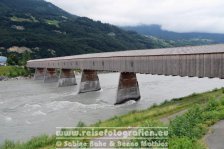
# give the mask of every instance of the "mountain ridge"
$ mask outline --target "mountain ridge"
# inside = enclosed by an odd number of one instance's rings
[[[125,26],[120,28],[127,30],[134,31],[135,31],[140,34],[148,36],[153,36],[167,40],[172,40],[176,41],[185,40],[199,39],[203,40],[210,40],[214,43],[224,43],[224,34],[212,33],[196,32],[180,33],[172,31],[164,30],[162,29],[160,25],[153,24],[155,25],[148,25],[130,26]]]
[[[32,55],[32,58],[41,58],[72,55],[90,53],[113,51],[117,51],[133,49],[157,48],[171,46],[164,41],[158,41],[154,42],[154,39],[143,36],[131,31],[125,31],[111,24],[102,23],[99,21],[95,21],[86,17],[80,17],[69,13],[48,2],[41,0],[15,0],[11,1],[7,0],[0,0],[0,54],[6,56],[13,53],[16,54],[20,51],[31,51]]]

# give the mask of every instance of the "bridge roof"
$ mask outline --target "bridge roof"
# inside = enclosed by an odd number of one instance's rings
[[[153,49],[135,50],[126,51],[112,52],[97,53],[91,54],[87,54],[70,56],[60,57],[51,58],[41,59],[31,60],[27,62],[46,61],[56,61],[60,60],[79,59],[100,58],[119,57],[123,57],[142,56],[150,56],[169,55],[180,55],[199,54],[218,53],[224,53],[224,44],[216,44],[212,45],[197,46],[181,47],[167,48],[157,49]]]

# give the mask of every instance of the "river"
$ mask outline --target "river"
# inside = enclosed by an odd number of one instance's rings
[[[167,99],[182,97],[191,94],[195,92],[198,93],[210,90],[224,86],[224,80],[217,79],[180,77],[163,76],[139,74],[137,75],[139,83],[141,96],[141,100],[137,102],[131,101],[121,105],[114,106],[119,76],[119,73],[109,73],[105,74],[99,74],[99,77],[102,90],[97,92],[81,94],[77,94],[78,86],[59,88],[57,87],[57,83],[44,84],[43,81],[23,80],[12,80],[0,82],[0,144],[6,139],[24,141],[29,139],[33,136],[37,136],[43,134],[55,134],[55,127],[69,127],[76,126],[80,120],[86,124],[90,124],[113,117],[113,116],[127,113],[133,110],[143,109],[147,108],[155,103],[159,104],[160,103]],[[77,82],[80,82],[80,74],[77,77]]]

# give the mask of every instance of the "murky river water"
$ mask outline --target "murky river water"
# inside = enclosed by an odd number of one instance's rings
[[[118,83],[119,75],[118,73],[112,73],[108,74],[100,74],[99,76],[102,89],[101,91],[82,94],[77,94],[78,86],[58,88],[56,83],[45,84],[41,81],[25,80],[13,80],[2,82],[0,82],[0,144],[6,139],[17,140],[23,141],[35,136],[42,134],[55,134],[55,127],[69,127],[76,126],[79,121],[89,124],[97,122],[97,121],[107,119],[115,115],[121,115],[133,110],[144,109],[150,106],[154,103],[160,103],[167,99],[169,99],[186,96],[196,92],[203,92],[224,86],[224,80],[203,78],[203,79],[183,77],[157,76],[139,74],[137,75],[140,87],[141,99],[139,102],[135,102],[131,101],[122,105],[114,106],[116,95],[116,91]],[[77,82],[80,82],[80,76],[77,76]]]

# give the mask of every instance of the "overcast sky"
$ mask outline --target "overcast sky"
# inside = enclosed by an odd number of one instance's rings
[[[85,16],[91,18],[95,20],[99,20],[105,23],[110,23],[115,25],[124,26],[132,26],[142,24],[157,24],[161,25],[163,29],[180,32],[203,32],[224,33],[224,0],[46,0],[73,14],[80,16]]]

